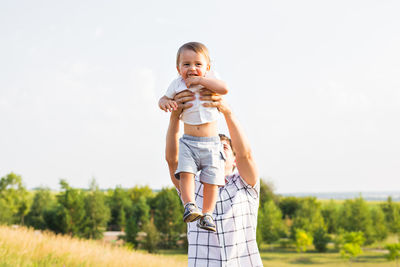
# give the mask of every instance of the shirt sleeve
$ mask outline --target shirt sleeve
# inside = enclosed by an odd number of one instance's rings
[[[176,94],[176,90],[178,85],[177,80],[176,78],[174,81],[172,81],[168,88],[166,93],[165,96],[168,96],[166,97],[173,99]]]
[[[241,182],[248,193],[250,195],[255,199],[259,198],[260,186],[260,180],[258,177],[256,184],[253,186],[250,185],[239,175]]]

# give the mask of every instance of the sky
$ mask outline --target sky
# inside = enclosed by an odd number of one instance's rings
[[[28,188],[44,186],[59,190],[59,179],[66,179],[73,187],[87,187],[94,177],[101,188],[128,187],[144,184],[156,189],[172,185],[164,157],[165,139],[169,116],[158,108],[157,102],[173,79],[177,77],[175,58],[177,49],[187,41],[203,42],[210,50],[213,68],[231,88],[226,97],[249,139],[261,178],[273,184],[277,192],[311,192],[386,191],[400,190],[400,2],[395,0],[275,1],[116,1],[0,1],[0,178],[11,172],[19,174]],[[228,133],[222,115],[218,122],[221,132]]]

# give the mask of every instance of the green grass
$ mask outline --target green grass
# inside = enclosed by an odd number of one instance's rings
[[[396,267],[396,263],[387,261],[385,257],[385,251],[373,250],[364,249],[363,254],[358,257],[350,263],[350,262],[340,256],[340,253],[331,248],[327,253],[318,253],[314,251],[311,251],[303,253],[297,253],[294,248],[285,248],[285,249],[263,245],[260,250],[260,253],[264,266],[281,267],[311,266],[314,267],[349,267],[347,266],[356,267],[370,266],[379,267]],[[157,253],[167,256],[173,257],[177,260],[182,261],[187,261],[187,250],[176,249],[174,250],[161,250]]]
[[[298,253],[293,249],[275,249],[271,250],[263,246],[260,251],[261,256],[264,266],[284,267],[307,266],[319,267],[320,266],[343,267],[352,266],[360,267],[365,266],[384,267],[397,266],[394,262],[387,261],[384,255],[384,252],[366,251],[356,259],[350,263],[345,259],[343,259],[337,251],[331,251],[324,253],[319,253],[312,251],[304,253]]]

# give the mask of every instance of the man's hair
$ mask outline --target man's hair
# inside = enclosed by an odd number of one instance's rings
[[[202,54],[206,59],[208,64],[210,64],[210,59],[209,52],[207,48],[204,44],[197,42],[190,42],[183,44],[178,50],[176,60],[176,66],[179,66],[180,56],[184,50],[189,50],[193,51],[198,54]]]
[[[230,138],[224,134],[219,134],[220,140],[223,141],[227,141],[230,146],[232,150],[234,155],[235,155],[235,153],[233,149],[232,142]]]

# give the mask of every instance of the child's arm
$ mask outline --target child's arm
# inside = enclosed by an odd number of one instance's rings
[[[159,104],[160,109],[164,110],[166,112],[170,111],[171,112],[177,109],[178,105],[173,99],[171,99],[164,95],[165,96],[161,97],[158,104]]]
[[[192,85],[201,85],[206,88],[218,94],[223,95],[227,94],[228,93],[228,89],[227,84],[223,81],[218,79],[207,77],[193,76],[195,77],[190,77],[185,80],[186,84],[188,88]]]

